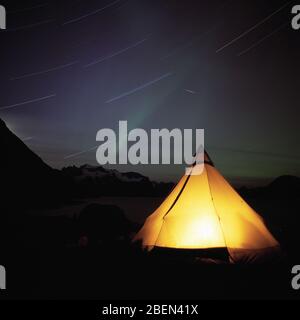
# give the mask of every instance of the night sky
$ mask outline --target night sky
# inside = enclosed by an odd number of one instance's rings
[[[0,117],[7,123],[8,127],[49,164],[56,168],[71,165],[96,164],[96,132],[102,128],[117,128],[118,120],[128,120],[130,128],[205,128],[205,147],[222,173],[236,184],[259,184],[283,174],[300,175],[299,126],[300,58],[300,31],[294,31],[291,27],[291,9],[294,3],[283,0],[262,1],[214,0],[204,1],[178,0],[94,0],[54,1],[40,0],[36,1],[0,1],[7,9],[7,30],[0,30],[1,51],[0,56]],[[156,180],[177,180],[184,172],[184,166],[116,166],[122,171],[133,170],[147,175]]]

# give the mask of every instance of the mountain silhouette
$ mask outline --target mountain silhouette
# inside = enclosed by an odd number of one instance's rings
[[[287,175],[283,175],[274,179],[272,182],[265,186],[251,188],[243,187],[238,190],[240,194],[244,197],[248,198],[269,199],[277,200],[282,199],[288,200],[289,199],[298,199],[300,196],[300,178],[296,176]]]
[[[2,169],[1,178],[1,186],[4,193],[1,205],[9,206],[9,208],[16,207],[24,208],[42,205],[50,206],[56,203],[62,199],[62,194],[67,194],[65,188],[68,184],[67,179],[57,170],[53,169],[48,165],[38,156],[25,145],[16,135],[9,130],[4,121],[0,118],[0,144],[1,150],[0,165]],[[60,192],[64,189],[63,193]]]
[[[277,178],[268,185],[268,190],[269,194],[275,197],[275,196],[279,196],[287,198],[291,197],[296,198],[296,197],[300,198],[300,178],[298,177],[288,175],[284,175]]]
[[[1,185],[3,192],[1,206],[7,206],[11,208],[19,207],[23,208],[32,207],[50,207],[55,206],[76,197],[96,197],[104,195],[115,196],[164,196],[168,194],[174,185],[173,183],[165,183],[152,181],[147,177],[135,172],[120,172],[116,170],[104,168],[100,166],[93,166],[86,164],[79,167],[73,166],[67,167],[60,170],[53,169],[48,165],[37,155],[26,146],[14,133],[9,130],[4,121],[0,119],[0,143],[1,151],[0,164],[2,169],[1,180]],[[248,189],[249,188],[242,188],[238,191],[247,198],[294,198],[300,196],[300,178],[292,176],[282,176],[277,178],[267,186],[263,187]]]
[[[171,189],[175,185],[172,183],[159,182],[152,181],[147,177],[139,173],[133,172],[121,172],[117,170],[104,168],[101,166],[94,166],[86,164],[79,167],[72,166],[61,169],[63,174],[71,178],[74,183],[76,196],[91,197],[95,197],[103,195],[110,196],[165,196]]]
[[[118,196],[147,196],[166,195],[173,186],[173,183],[159,183],[152,181],[147,177],[135,172],[120,172],[116,170],[106,169],[100,166],[83,165],[79,167],[72,166],[59,170],[54,169],[49,166],[37,155],[25,145],[25,143],[9,130],[4,121],[0,119],[0,146],[2,151],[0,159],[0,164],[2,169],[1,186],[4,191],[2,205],[8,208],[14,208],[51,207],[56,206],[75,197],[94,197],[103,195]]]

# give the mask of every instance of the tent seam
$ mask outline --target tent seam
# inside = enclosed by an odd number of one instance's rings
[[[223,229],[222,223],[220,215],[219,215],[215,205],[214,200],[211,189],[209,178],[208,172],[206,168],[205,167],[206,173],[207,181],[209,188],[209,190],[212,201],[216,216],[218,217],[220,228],[223,236],[224,242],[224,243],[227,249],[229,257],[234,261],[234,260],[231,255],[229,251],[226,239],[224,230]]]

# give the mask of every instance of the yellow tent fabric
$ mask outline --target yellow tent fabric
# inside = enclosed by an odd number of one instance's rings
[[[198,164],[192,167],[191,175],[184,175],[171,193],[154,213],[147,218],[145,224],[135,237],[133,241],[142,241],[142,245],[150,250],[154,247],[188,249],[227,248],[232,262],[245,259],[252,260],[271,251],[277,251],[279,244],[267,229],[262,219],[237,193],[216,169],[206,153],[204,164]],[[203,169],[201,175],[193,175],[193,170],[197,170],[199,165]]]

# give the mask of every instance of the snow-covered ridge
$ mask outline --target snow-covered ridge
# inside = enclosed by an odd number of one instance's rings
[[[76,176],[76,180],[80,180],[84,179],[88,177],[101,179],[102,178],[114,178],[122,182],[140,182],[147,181],[148,183],[149,179],[148,178],[138,173],[134,172],[119,172],[118,170],[112,169],[106,169],[100,166],[94,166],[86,164],[84,165],[79,167]]]

